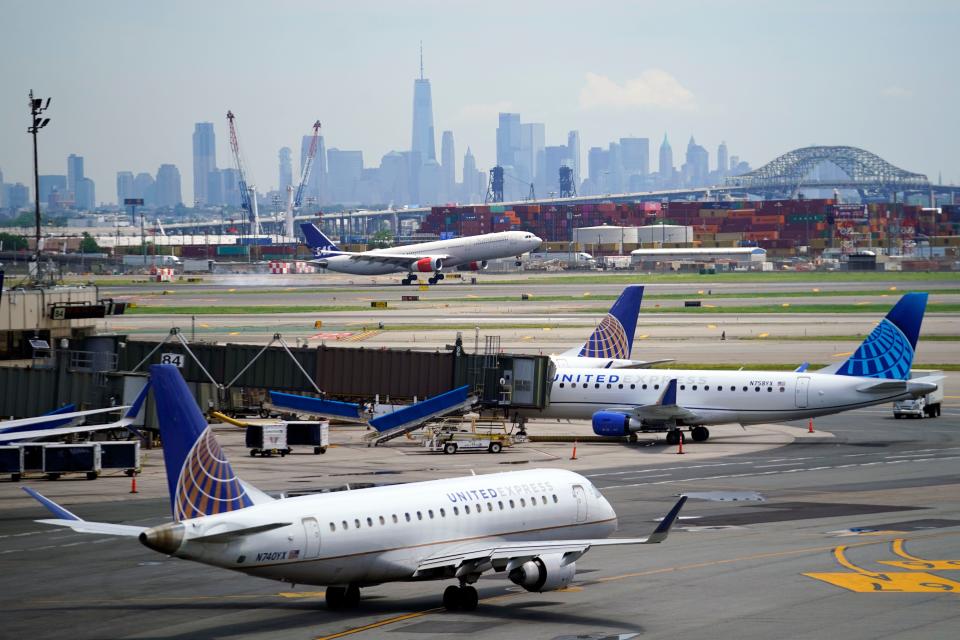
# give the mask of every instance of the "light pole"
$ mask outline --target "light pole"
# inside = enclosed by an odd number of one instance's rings
[[[47,98],[45,104],[43,98],[35,98],[32,89],[29,94],[29,100],[32,120],[32,124],[28,129],[28,133],[32,135],[33,141],[33,155],[35,179],[35,238],[36,242],[35,251],[35,277],[40,280],[40,272],[41,248],[40,244],[41,234],[41,222],[39,185],[37,133],[50,122],[50,118],[41,118],[40,115],[48,109],[51,99]]]

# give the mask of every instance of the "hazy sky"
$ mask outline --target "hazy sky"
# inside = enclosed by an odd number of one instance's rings
[[[432,81],[435,131],[454,130],[458,164],[469,144],[481,169],[493,165],[498,111],[518,111],[525,122],[546,122],[547,145],[565,144],[568,129],[580,129],[585,174],[586,149],[628,135],[651,137],[651,165],[656,168],[656,147],[667,132],[678,164],[690,135],[709,149],[714,166],[716,146],[725,139],[731,151],[756,167],[793,148],[815,144],[849,144],[870,150],[901,167],[960,184],[957,63],[960,58],[960,4],[954,0],[869,1],[807,0],[802,2],[720,1],[619,2],[449,1],[100,1],[0,0],[0,78],[0,167],[7,182],[33,183],[26,94],[32,88],[41,96],[52,96],[51,123],[40,135],[41,173],[65,174],[68,153],[83,154],[100,202],[116,200],[115,175],[118,170],[155,173],[161,163],[175,163],[181,170],[184,202],[192,202],[191,134],[196,121],[215,122],[218,167],[231,166],[225,113],[234,110],[252,180],[262,192],[277,186],[277,150],[290,145],[298,162],[300,137],[320,118],[328,147],[363,150],[365,166],[378,166],[383,153],[410,148],[413,80],[418,72],[418,41],[424,41],[426,76]]]

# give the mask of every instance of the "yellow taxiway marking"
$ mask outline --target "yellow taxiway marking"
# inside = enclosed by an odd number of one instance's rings
[[[276,594],[277,596],[290,599],[317,598],[324,597],[326,592],[324,591],[313,591],[311,592],[280,592]]]
[[[933,571],[960,570],[960,560],[927,560],[907,553],[903,546],[905,541],[902,537],[893,541],[891,545],[892,552],[905,560],[899,561],[881,561],[879,563],[904,569],[922,569]]]
[[[846,546],[839,546],[834,549],[834,555],[837,562],[852,572],[808,573],[802,574],[857,593],[889,592],[910,593],[951,593],[960,592],[960,583],[925,572],[891,573],[871,572],[855,565],[845,557]]]
[[[229,332],[228,335],[233,336],[240,335],[240,332]]]
[[[818,288],[813,288],[812,291],[816,293],[819,293],[820,291],[820,289]]]
[[[783,303],[782,302],[781,307],[785,308],[790,307],[790,303]]]
[[[838,353],[832,354],[832,357],[842,357],[852,355],[853,352],[840,352],[842,353]]]
[[[708,324],[707,327],[709,329],[716,329],[716,325],[712,324]]]
[[[888,290],[892,291],[896,291],[897,289],[897,287],[896,286],[892,286],[888,288],[890,289]]]
[[[442,611],[443,607],[430,609],[396,616],[363,626],[350,629],[334,634],[322,636],[318,636],[315,640],[331,640],[378,628],[384,626],[411,619],[424,616],[435,612]]]
[[[585,297],[590,297],[592,294],[590,292],[586,292],[582,295]]]
[[[637,337],[642,340],[644,339],[647,339],[649,336],[649,334],[643,334]]]
[[[767,332],[763,332],[757,335],[760,338],[765,338],[769,336],[769,333]]]
[[[549,327],[545,327],[541,329],[544,330],[542,331],[548,332],[552,330],[553,329]]]
[[[522,340],[526,341],[527,340],[532,340],[533,338],[533,336],[522,336],[521,339]]]
[[[211,326],[207,323],[201,323],[198,325],[202,328],[208,328]]]

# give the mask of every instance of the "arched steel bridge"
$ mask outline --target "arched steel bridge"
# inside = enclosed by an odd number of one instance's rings
[[[726,186],[752,191],[794,191],[801,188],[833,187],[866,191],[888,192],[929,190],[931,185],[926,175],[906,171],[891,164],[875,154],[859,148],[848,146],[813,146],[793,150],[780,156],[763,166],[746,174],[726,178]],[[825,162],[833,163],[846,174],[847,179],[817,180],[809,178],[815,168]]]

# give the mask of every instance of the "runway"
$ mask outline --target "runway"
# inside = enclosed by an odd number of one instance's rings
[[[430,637],[528,638],[615,637],[622,633],[664,638],[875,637],[943,638],[952,636],[957,622],[956,594],[960,591],[960,497],[955,469],[960,458],[960,403],[950,398],[940,419],[895,421],[885,406],[817,420],[817,432],[782,446],[759,446],[741,454],[731,439],[722,458],[702,455],[714,442],[692,445],[683,457],[657,443],[646,446],[590,445],[585,473],[605,494],[618,512],[622,537],[647,534],[681,491],[760,492],[766,502],[689,501],[682,521],[665,544],[626,550],[593,550],[577,562],[577,581],[565,591],[530,595],[498,576],[479,581],[482,603],[475,613],[449,613],[439,610],[441,583],[388,584],[366,589],[359,611],[327,612],[320,587],[290,587],[160,556],[135,543],[47,528],[32,521],[46,515],[39,507],[20,502],[0,519],[0,583],[5,635],[36,638],[243,638]],[[107,487],[108,478],[93,483],[75,481],[73,510],[88,518],[151,525],[167,519],[166,498],[133,499],[118,492],[108,501],[84,499],[79,492]],[[69,483],[30,483],[54,493]],[[453,456],[458,465],[471,464],[469,455]],[[269,465],[280,460],[249,461],[245,465]],[[490,464],[490,455],[479,454],[476,463]],[[0,497],[15,489],[4,482]],[[406,469],[390,481],[406,479]],[[377,455],[401,455],[386,449]]]

